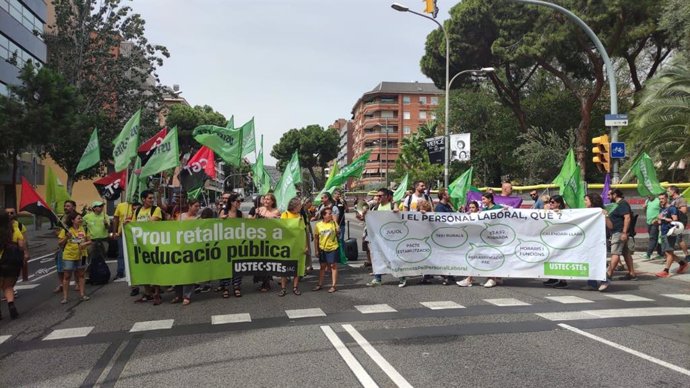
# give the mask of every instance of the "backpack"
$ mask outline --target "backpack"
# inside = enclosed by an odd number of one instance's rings
[[[137,208],[134,214],[134,219],[135,221],[138,217],[139,212],[142,208],[143,207],[138,207],[140,208]],[[155,205],[154,204],[151,208],[150,216],[151,215],[152,217],[158,207]],[[163,220],[162,218],[161,220]]]
[[[411,209],[411,206],[412,196],[414,193],[410,195],[407,198],[405,205],[408,209]],[[433,203],[430,198],[428,194],[424,193],[423,195],[423,199],[430,203],[433,207]]]
[[[111,274],[110,270],[104,259],[101,255],[97,255],[92,258],[91,263],[89,267],[89,275],[91,284],[98,285],[106,284],[110,281]]]
[[[636,225],[638,218],[638,214],[631,213],[631,220],[630,224],[628,228],[628,236],[631,237],[635,237],[636,233]]]

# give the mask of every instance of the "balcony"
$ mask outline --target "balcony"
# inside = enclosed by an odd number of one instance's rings
[[[366,129],[373,128],[377,126],[386,126],[393,127],[397,126],[399,118],[396,116],[388,118],[376,116],[372,116],[368,117],[364,117],[362,123],[362,127]]]

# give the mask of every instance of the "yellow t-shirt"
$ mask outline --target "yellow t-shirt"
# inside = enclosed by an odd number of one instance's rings
[[[145,210],[142,206],[137,213],[135,211],[136,221],[140,222],[143,221],[150,221],[152,217],[157,217],[159,221],[160,220],[163,220],[161,209],[157,206],[155,210],[152,215],[151,212],[153,208],[153,207],[146,209]]]
[[[286,211],[282,213],[280,218],[283,219],[290,219],[301,218],[301,215],[298,213],[293,213],[289,211]]]
[[[122,233],[122,227],[125,220],[131,220],[134,215],[134,211],[132,205],[126,202],[122,202],[117,205],[114,213],[114,217],[118,217],[119,222],[118,229],[118,233]]]
[[[318,221],[315,226],[315,232],[319,237],[319,248],[323,251],[331,252],[338,249],[338,243],[337,236],[338,238],[337,227],[335,222],[328,222]]]
[[[83,256],[87,255],[87,249],[80,249],[79,244],[87,240],[87,234],[83,226],[76,229],[70,226],[69,231],[72,236],[68,238],[65,246],[63,252],[63,260],[69,260],[73,261],[78,260]],[[66,233],[64,229],[62,229],[57,237],[61,240],[66,237]]]
[[[16,244],[21,240],[24,240],[24,236],[23,235],[15,223],[15,227],[13,228],[12,237],[12,242]]]

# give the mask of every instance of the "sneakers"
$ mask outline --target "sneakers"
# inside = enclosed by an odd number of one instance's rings
[[[401,279],[399,282],[398,286],[399,288],[403,288],[406,287],[407,283],[407,280],[405,279]]]
[[[212,289],[213,288],[209,285],[204,285],[200,290],[199,292],[202,293],[207,293],[211,291]],[[196,290],[195,291],[196,293]]]
[[[371,287],[375,287],[381,285],[381,282],[379,280],[375,279],[372,280],[366,284],[366,286]]]
[[[139,287],[133,287],[130,292],[130,296],[134,297],[135,296],[139,295],[140,291]]]
[[[686,272],[690,264],[688,264],[688,262],[683,263],[685,264],[680,265],[680,266],[676,272],[678,274],[682,274]]]
[[[655,276],[661,278],[668,278],[670,275],[668,271],[662,271],[657,273],[656,272]]]
[[[564,280],[559,280],[555,285],[554,283],[553,288],[561,289],[566,288],[568,287],[568,283]]]
[[[617,278],[617,280],[632,281],[637,281],[638,279],[638,277],[637,276],[633,276],[629,273],[624,274],[626,275]]]
[[[487,288],[491,288],[496,286],[496,281],[493,279],[488,279],[483,285],[483,287]]]
[[[544,286],[551,287],[555,286],[559,281],[558,279],[550,279],[544,282],[543,283]]]
[[[456,282],[457,285],[461,287],[470,287],[473,285],[471,281],[469,278],[465,278],[465,279]]]
[[[598,290],[598,291],[602,292],[606,290],[609,286],[610,283],[608,282],[603,282],[599,285]]]

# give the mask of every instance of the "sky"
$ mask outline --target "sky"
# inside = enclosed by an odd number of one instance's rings
[[[236,127],[255,117],[257,144],[264,135],[265,164],[274,165],[276,160],[270,156],[271,149],[289,129],[315,124],[327,127],[340,118],[350,119],[352,107],[362,95],[383,81],[406,82],[432,82],[420,72],[419,62],[424,53],[425,36],[437,27],[433,22],[413,14],[394,11],[389,0],[135,0],[122,3],[130,6],[146,20],[146,36],[150,43],[166,45],[171,55],[158,72],[161,82],[168,86],[178,84],[184,98],[192,105],[209,105],[228,118],[234,114]],[[448,9],[458,2],[439,3],[438,21],[448,18]],[[419,12],[424,9],[424,2],[420,0],[398,1]]]

